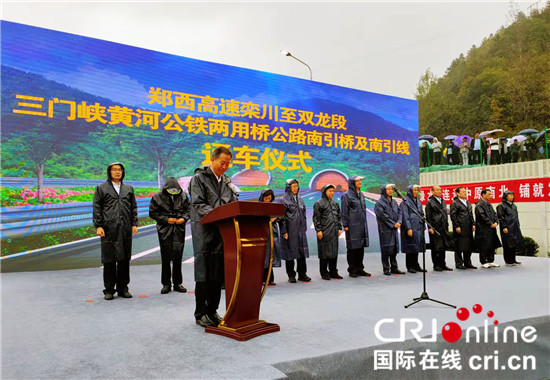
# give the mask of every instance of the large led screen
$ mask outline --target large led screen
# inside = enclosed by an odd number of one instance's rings
[[[187,58],[81,36],[9,22],[1,22],[1,122],[2,156],[1,209],[2,271],[65,269],[99,265],[99,244],[91,220],[91,202],[95,186],[105,180],[107,164],[119,160],[126,165],[126,180],[134,186],[138,197],[140,232],[134,239],[133,254],[135,263],[159,262],[158,240],[148,213],[149,200],[167,176],[177,177],[183,185],[187,183],[195,168],[208,163],[211,150],[221,144],[233,151],[232,166],[227,173],[241,190],[240,200],[256,200],[262,188],[269,187],[282,194],[286,178],[296,178],[300,184],[300,194],[306,202],[310,225],[313,205],[320,197],[320,188],[329,182],[337,187],[336,201],[347,188],[347,177],[354,175],[364,176],[363,188],[368,199],[370,243],[367,253],[379,252],[376,222],[372,212],[381,184],[394,183],[401,187],[418,182],[418,114],[416,101],[269,73]],[[309,230],[310,253],[317,252],[314,230]],[[184,256],[192,257],[192,245],[189,239]],[[345,253],[345,239],[340,240],[340,252]],[[363,72],[367,76],[379,75],[374,72]]]

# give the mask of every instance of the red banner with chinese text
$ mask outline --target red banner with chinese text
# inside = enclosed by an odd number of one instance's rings
[[[471,204],[480,199],[482,189],[491,189],[493,196],[490,203],[501,203],[503,192],[507,190],[515,192],[515,202],[546,202],[550,201],[550,178],[531,178],[529,179],[483,182],[464,184],[442,185],[442,197],[447,203],[451,202],[456,194],[455,189],[460,186],[465,187],[467,192],[468,200]],[[420,197],[422,204],[425,205],[429,196],[431,195],[431,186],[421,186]]]

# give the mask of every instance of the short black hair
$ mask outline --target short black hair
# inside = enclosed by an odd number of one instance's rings
[[[462,188],[463,189],[465,188],[462,186],[460,186],[455,189],[456,194],[458,194]]]
[[[218,146],[212,153],[212,158],[214,159],[218,158],[221,154],[226,154],[230,156],[232,159],[232,152],[227,148],[223,146]]]
[[[436,186],[441,187],[438,185],[433,185],[431,189],[432,193],[433,192]]]
[[[483,189],[481,192],[481,196],[482,196],[488,192],[492,192],[491,191],[490,189]]]

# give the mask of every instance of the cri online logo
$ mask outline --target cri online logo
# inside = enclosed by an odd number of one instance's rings
[[[478,343],[482,342],[489,343],[489,334],[493,334],[492,340],[497,344],[500,340],[505,343],[509,341],[518,342],[518,336],[525,342],[530,343],[537,339],[536,330],[533,326],[525,326],[519,331],[515,326],[507,326],[503,331],[499,332],[498,323],[497,319],[492,320],[493,329],[489,332],[489,320],[485,319],[483,328],[472,326],[467,328],[465,332],[465,339],[468,343],[471,341]],[[431,324],[431,334],[424,337],[420,335],[425,335],[423,323],[420,319],[414,318],[401,318],[399,322],[399,337],[393,337],[383,336],[380,330],[383,325],[388,324],[394,324],[395,320],[391,318],[386,318],[377,322],[374,329],[375,335],[381,342],[404,342],[408,331],[419,342],[437,342],[437,321],[434,317]],[[456,342],[461,339],[463,332],[461,326],[455,322],[448,322],[442,327],[441,334],[445,341],[452,343]],[[457,309],[456,317],[461,321],[467,321],[470,317],[470,310],[464,307]],[[483,308],[480,304],[475,304],[472,308],[473,315],[477,314],[482,316]],[[493,319],[495,315],[493,311],[489,310],[486,314],[489,319]]]

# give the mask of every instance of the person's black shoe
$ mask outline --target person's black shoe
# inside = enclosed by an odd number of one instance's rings
[[[396,274],[401,274],[399,275],[404,274],[402,275],[406,274],[406,273],[398,269],[393,269],[395,270],[391,270],[391,273]]]
[[[221,323],[222,319],[218,313],[217,312],[212,315],[208,316],[208,318],[212,321],[214,325],[219,325]]]
[[[112,300],[114,299],[114,295],[111,293],[105,293],[104,297],[106,301],[107,300]]]
[[[512,264],[521,265],[521,262],[516,261]]]
[[[462,264],[458,264],[457,266],[456,264],[456,269],[460,269],[463,270],[467,268]]]
[[[206,314],[202,316],[201,319],[196,320],[196,324],[201,325],[199,326],[205,327],[214,325],[214,323]]]
[[[330,280],[331,278],[331,276],[330,275],[325,273],[326,274],[321,274],[321,278],[324,280]]]
[[[305,275],[300,275],[298,276],[298,280],[303,282],[307,282],[311,281],[311,278],[306,275],[308,274],[303,274]]]
[[[297,282],[296,277],[292,276],[294,277],[289,277],[288,282],[291,283],[295,283]]]
[[[468,264],[470,265],[466,265],[465,268],[468,269],[477,269],[477,267],[472,265],[473,264]]]
[[[412,273],[416,273],[417,272],[416,269],[412,268],[407,270],[409,271],[407,272]]]
[[[423,269],[419,266],[420,267],[413,268],[417,271],[415,272],[424,273],[422,272],[427,272],[427,270]]]
[[[445,266],[442,268],[444,271],[453,271],[453,269],[449,267]]]
[[[384,275],[390,276],[391,275],[391,271],[389,270],[384,270]]]
[[[371,277],[371,274],[363,270],[360,271],[356,274],[359,276]]]
[[[341,277],[336,271],[336,273],[332,273],[330,274],[330,278],[335,279],[343,279],[342,275]]]
[[[441,272],[444,270],[440,267],[438,266],[436,266],[435,268],[434,266],[434,271]]]
[[[177,292],[183,293],[187,293],[187,289],[181,284],[177,284],[179,285],[174,285],[173,290]]]
[[[270,281],[268,285],[271,286],[275,286],[278,284],[274,283],[276,282]]]
[[[164,286],[163,286],[160,292],[162,294],[166,294],[170,292],[171,291],[171,287],[167,285],[166,285]]]
[[[128,292],[130,291],[126,290],[121,292],[119,290],[118,294],[119,296],[125,298],[132,298],[132,295]]]
[[[359,277],[357,276],[359,275],[355,272],[351,272],[350,274],[349,272],[349,276],[353,278]]]

